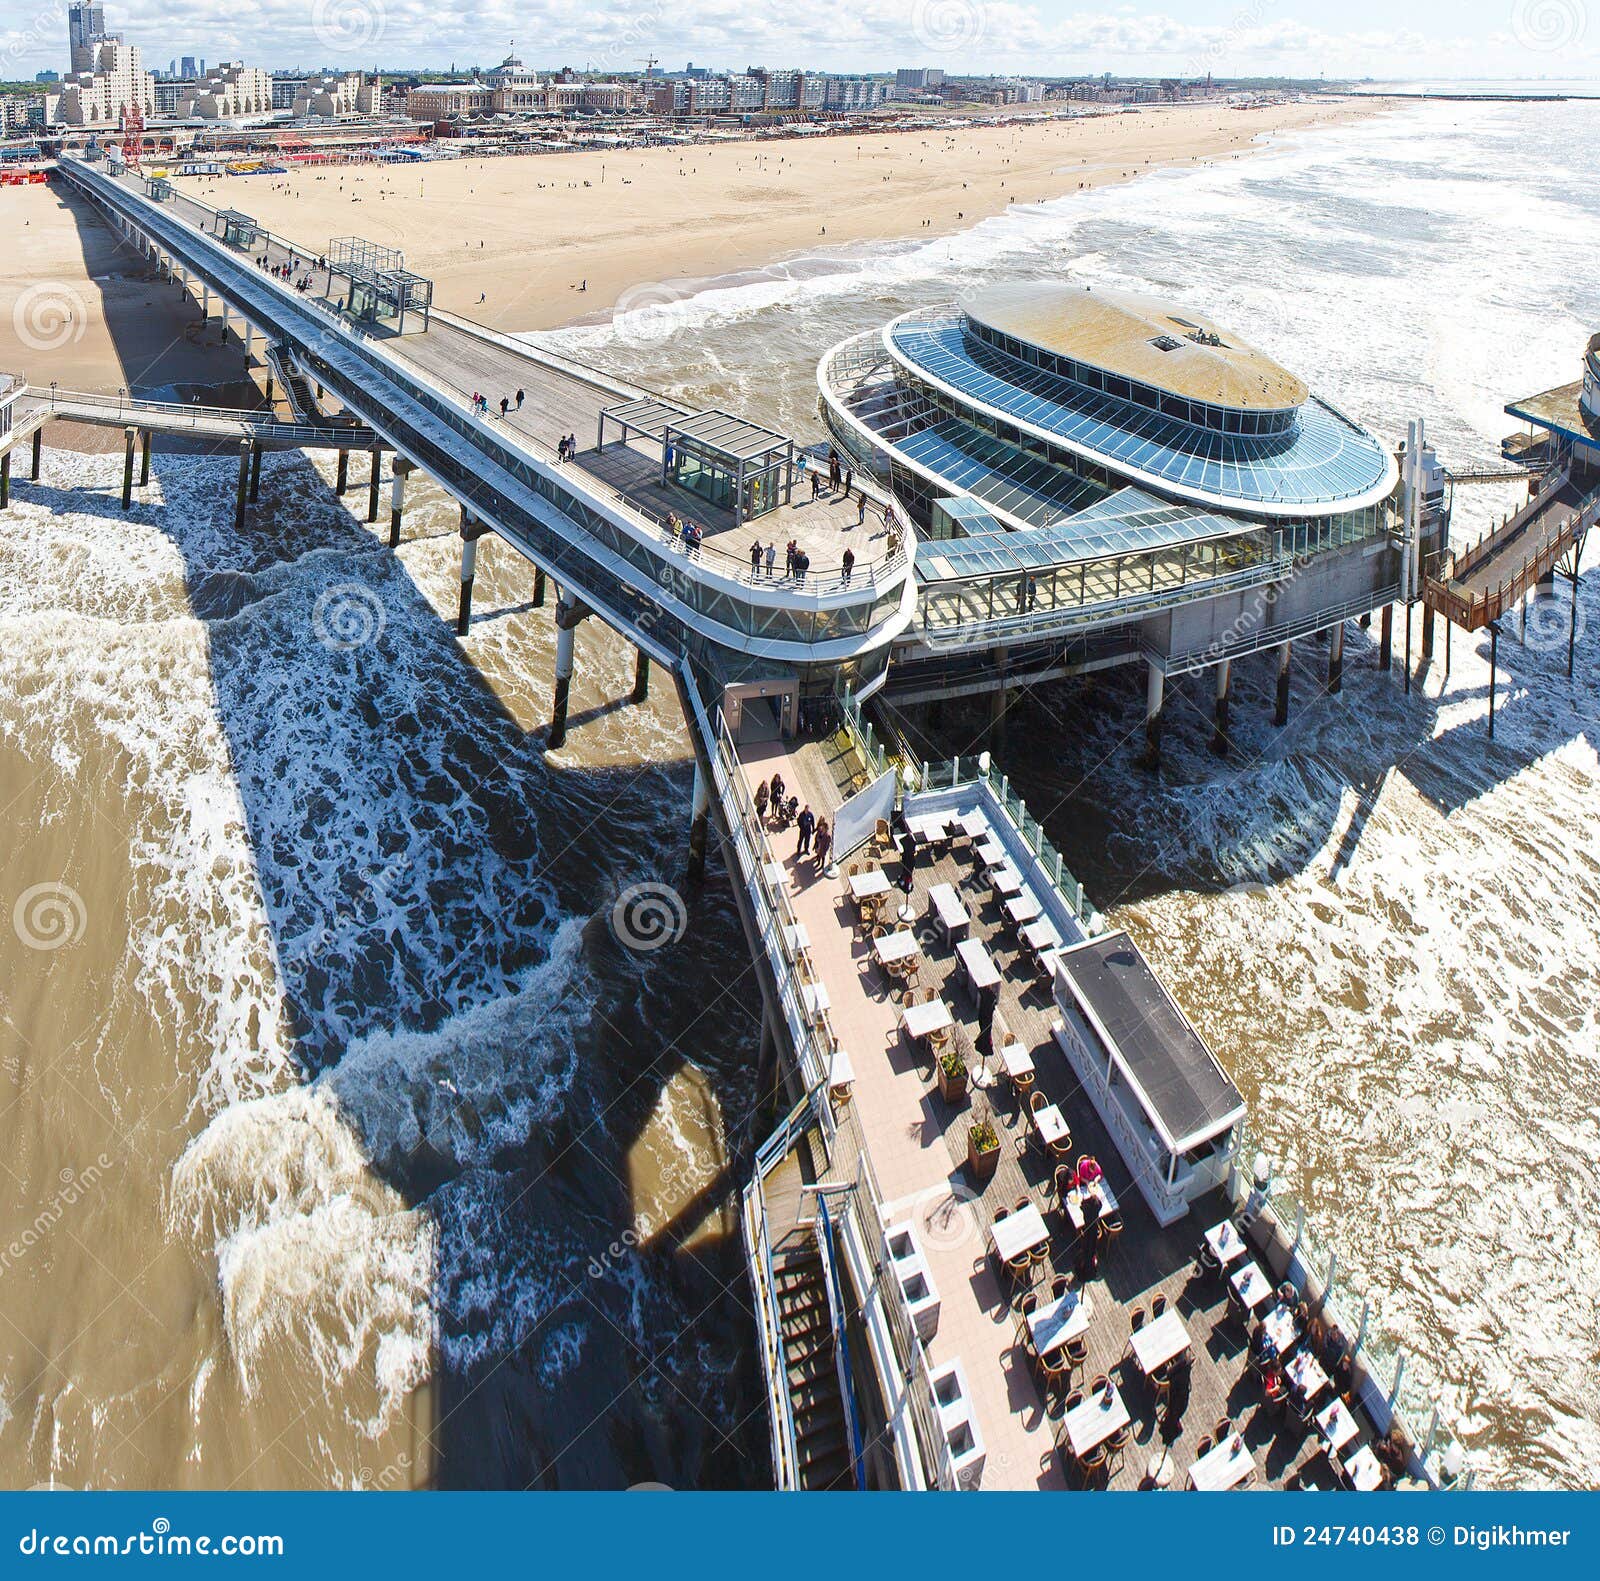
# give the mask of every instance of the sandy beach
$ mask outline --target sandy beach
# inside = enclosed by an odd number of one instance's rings
[[[1156,168],[1239,157],[1264,136],[1374,113],[1371,105],[1304,103],[1243,112],[1212,104],[1018,125],[806,140],[453,161],[295,172],[287,176],[191,178],[180,184],[212,203],[243,208],[280,234],[321,249],[335,236],[354,234],[404,251],[407,267],[435,279],[437,303],[511,332],[545,329],[669,299],[688,284],[758,269],[820,249],[961,230],[1013,203],[1033,203],[1135,177]]]

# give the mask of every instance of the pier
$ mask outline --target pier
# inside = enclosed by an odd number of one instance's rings
[[[1270,651],[1278,671],[1276,722],[1288,719],[1290,645],[1326,632],[1329,692],[1341,687],[1344,623],[1380,612],[1387,655],[1396,602],[1408,613],[1447,527],[1440,471],[1416,432],[1403,463],[1323,402],[1300,432],[1278,411],[1240,413],[1302,450],[1305,499],[1284,500],[1264,442],[1223,467],[1155,441],[1136,456],[1143,478],[1077,491],[1056,471],[998,451],[888,388],[894,376],[871,343],[836,348],[818,372],[848,482],[816,489],[791,440],[739,414],[692,408],[439,310],[407,311],[413,277],[357,281],[308,249],[137,176],[64,159],[62,168],[160,272],[240,320],[300,422],[185,411],[212,439],[241,446],[240,510],[262,445],[328,443],[341,452],[336,488],[346,490],[350,449],[371,454],[366,519],[377,522],[388,482],[390,546],[400,543],[407,479],[420,469],[458,504],[461,551],[457,633],[470,640],[477,561],[491,536],[529,561],[557,629],[549,751],[562,748],[582,626],[598,618],[636,647],[634,700],[647,697],[652,662],[677,686],[697,760],[688,834],[692,874],[719,841],[762,988],[761,1080],[782,1114],[741,1202],[779,1487],[1207,1486],[1213,1474],[1283,1486],[1370,1486],[1366,1451],[1397,1425],[1409,1439],[1401,1475],[1432,1486],[1456,1480],[1445,1436],[1368,1339],[1368,1316],[1251,1152],[1239,1093],[1134,946],[1106,924],[990,756],[942,766],[888,759],[861,710],[872,695],[935,701],[1132,663],[1146,667],[1146,760],[1158,767],[1168,683],[1203,673],[1215,749],[1227,750],[1234,663]],[[1340,1324],[1349,1342],[1348,1435],[1284,1411],[1243,1356],[1258,1307],[1310,1354],[1311,1322]],[[834,826],[836,863],[826,867],[778,850],[751,793],[777,767]],[[148,404],[29,390],[16,421],[90,420],[150,433],[181,420]],[[1273,1298],[1234,1301],[1233,1255],[1212,1267],[1203,1236],[1227,1223]],[[1102,1223],[1061,1171],[1094,1158],[1106,1185]],[[901,465],[967,484],[908,508]],[[1061,1354],[1029,1322],[1049,1305],[1078,1324]],[[1116,1398],[1124,1420],[1096,1438],[1078,1432],[1087,1405]],[[841,721],[831,739],[800,744],[797,723],[808,703]],[[852,442],[877,414],[896,458],[881,465]],[[957,355],[951,321],[940,317],[923,337],[941,356]],[[1183,1342],[1159,1362],[1142,1359],[1156,1323]],[[1017,1254],[1013,1234],[1037,1220],[1042,1232]],[[782,565],[790,539],[810,564]]]

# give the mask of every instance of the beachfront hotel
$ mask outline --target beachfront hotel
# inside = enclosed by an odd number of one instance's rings
[[[819,365],[820,411],[836,445],[905,503],[919,530],[920,650],[902,648],[900,686],[914,685],[918,660],[971,648],[987,632],[987,664],[1031,680],[1049,655],[1027,645],[1074,636],[1085,664],[1125,655],[1150,664],[1150,752],[1156,751],[1165,677],[1216,668],[1219,721],[1225,721],[1228,663],[1240,654],[1278,646],[1287,677],[1287,644],[1296,637],[1330,631],[1330,687],[1338,687],[1340,621],[1388,606],[1415,577],[1444,530],[1442,474],[1426,451],[1419,456],[1417,528],[1409,537],[1397,455],[1287,370],[1193,307],[1063,281],[1004,283],[973,292],[953,306],[914,311],[832,348]]]

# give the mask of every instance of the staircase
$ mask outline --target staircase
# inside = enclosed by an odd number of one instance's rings
[[[812,1244],[788,1249],[774,1265],[774,1280],[781,1322],[788,1391],[793,1412],[800,1487],[809,1490],[850,1490],[856,1486],[850,1451],[850,1431],[835,1358],[835,1341],[821,1256]]]

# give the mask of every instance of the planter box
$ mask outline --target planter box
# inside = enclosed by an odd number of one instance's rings
[[[918,1337],[926,1343],[937,1334],[940,1315],[940,1298],[930,1272],[913,1223],[907,1221],[885,1229],[884,1241],[887,1260]]]
[[[937,1085],[941,1097],[947,1103],[953,1106],[966,1096],[968,1088],[968,1073],[963,1065],[958,1074],[954,1076],[948,1075],[943,1064],[939,1062],[936,1066]]]
[[[999,1140],[997,1134],[993,1146],[983,1150],[979,1149],[969,1127],[967,1151],[968,1168],[975,1179],[981,1181],[988,1181],[994,1176],[998,1163],[1000,1152]]]
[[[986,1449],[976,1421],[962,1365],[959,1358],[930,1373],[930,1378],[940,1425],[948,1446],[958,1487],[966,1492],[979,1488],[986,1457]]]

